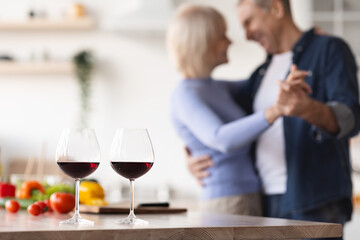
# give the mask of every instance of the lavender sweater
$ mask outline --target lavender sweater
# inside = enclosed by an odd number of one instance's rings
[[[193,156],[198,156],[206,154],[211,156],[215,164],[209,170],[210,176],[204,179],[204,185],[202,195],[202,199],[207,199],[252,193],[260,190],[260,181],[254,169],[253,162],[250,152],[251,144],[269,125],[264,116],[264,112],[258,112],[248,116],[234,100],[231,91],[239,86],[239,82],[215,81],[211,79],[206,80],[190,79],[184,79],[178,85],[173,92],[171,100],[171,115],[174,127],[177,133],[190,150]]]

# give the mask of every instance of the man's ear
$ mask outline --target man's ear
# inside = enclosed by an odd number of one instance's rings
[[[285,15],[285,9],[283,3],[279,0],[272,0],[271,3],[270,9],[270,13],[274,16],[279,19],[284,17]]]

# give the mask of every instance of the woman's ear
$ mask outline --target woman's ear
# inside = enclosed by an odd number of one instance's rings
[[[271,3],[270,9],[270,13],[274,16],[279,19],[284,17],[285,15],[285,9],[283,3],[279,0],[272,0]]]

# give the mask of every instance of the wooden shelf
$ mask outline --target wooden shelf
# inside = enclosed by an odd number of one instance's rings
[[[95,22],[93,18],[83,17],[85,18],[71,19],[32,19],[21,21],[3,21],[5,20],[0,21],[0,31],[5,31],[40,30],[92,30],[95,26]]]
[[[54,62],[48,61],[50,62],[0,62],[0,74],[20,75],[27,74],[71,74],[73,71],[73,66],[71,62]]]

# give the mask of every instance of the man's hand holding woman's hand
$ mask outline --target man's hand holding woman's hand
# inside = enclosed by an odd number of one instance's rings
[[[298,70],[296,65],[292,65],[291,69],[286,81],[279,81],[278,84],[280,88],[278,98],[274,104],[270,107],[266,109],[265,113],[265,117],[267,121],[271,124],[279,117],[283,115],[288,116],[293,110],[294,106],[297,106],[297,102],[304,96],[311,93],[311,89],[309,85],[304,80],[308,75],[307,71]]]
[[[305,77],[309,75],[307,71],[298,70],[296,65],[292,65],[291,69],[286,81],[279,81],[278,84],[280,88],[277,100],[275,105],[282,115],[287,116],[300,116],[308,108],[308,103],[310,99],[308,95],[312,93],[310,86],[305,82]]]

